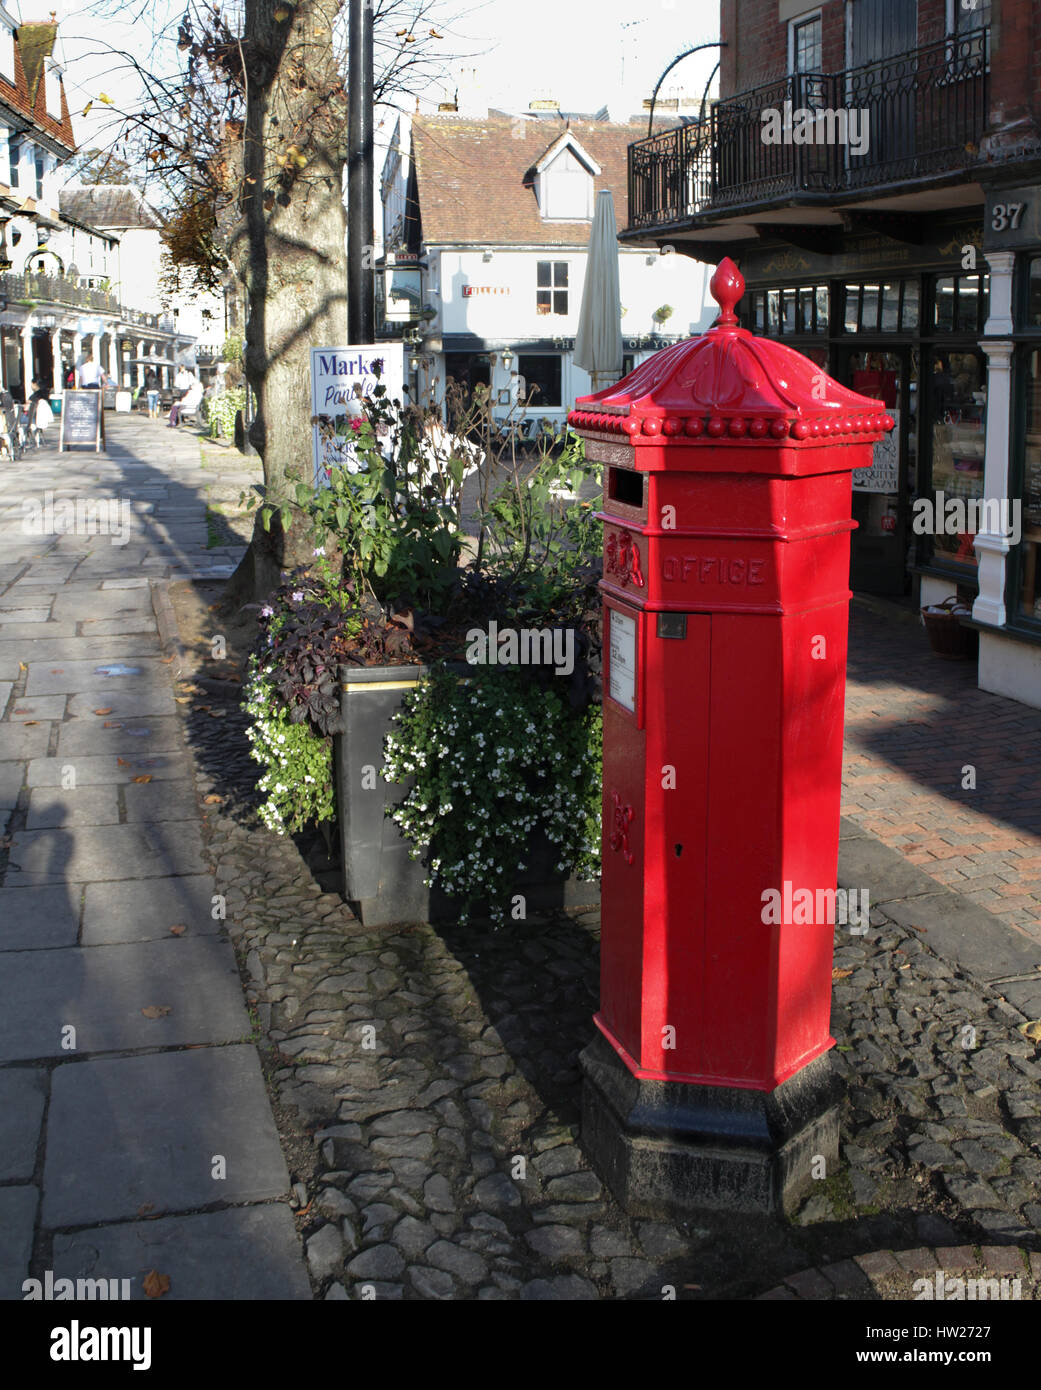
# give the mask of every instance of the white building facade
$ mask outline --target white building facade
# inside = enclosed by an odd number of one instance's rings
[[[576,398],[593,390],[589,375],[573,361],[596,193],[610,189],[620,227],[626,218],[625,153],[635,127],[603,120],[546,118],[545,114],[461,118],[454,113],[400,120],[383,173],[385,279],[383,336],[406,336],[405,378],[419,398],[441,399],[447,378],[489,388],[495,415],[527,419],[529,433],[543,421],[559,429]],[[675,255],[619,248],[624,372],[660,348],[708,328],[718,311],[707,290],[713,268]]]

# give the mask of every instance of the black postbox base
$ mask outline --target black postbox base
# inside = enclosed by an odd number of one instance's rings
[[[593,1165],[626,1211],[635,1216],[672,1217],[707,1209],[778,1214],[789,1214],[818,1178],[837,1171],[841,1085],[825,1053],[772,1092],[672,1082],[642,1080],[635,1077],[600,1033],[580,1056],[583,1071],[582,1144]]]

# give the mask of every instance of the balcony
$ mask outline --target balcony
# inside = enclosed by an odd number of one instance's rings
[[[676,128],[630,145],[628,158],[629,232],[684,223],[702,216],[789,202],[822,204],[872,190],[951,176],[974,165],[988,118],[989,29],[981,28],[901,55],[837,73],[791,75],[715,103],[709,122]],[[777,112],[783,130],[779,143],[766,143],[764,112]],[[808,134],[814,143],[793,143]]]
[[[86,309],[114,314],[119,314],[118,297],[100,290],[88,288],[63,277],[44,274],[8,272],[0,275],[0,298],[12,305],[60,305],[78,309]]]

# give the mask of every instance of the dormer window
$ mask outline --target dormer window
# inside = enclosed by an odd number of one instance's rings
[[[0,21],[0,76],[6,79],[12,86],[15,82],[14,37],[13,31],[4,23]]]
[[[600,167],[585,151],[569,131],[552,145],[536,167],[536,194],[542,219],[558,221],[588,221],[592,219],[595,195],[594,178],[601,173]]]

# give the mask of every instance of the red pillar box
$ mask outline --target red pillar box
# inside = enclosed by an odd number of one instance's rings
[[[584,1051],[583,1141],[620,1202],[637,1214],[718,1206],[759,1211],[787,1209],[811,1180],[814,1156],[837,1162],[837,1085],[828,1060],[846,662],[852,470],[871,466],[873,445],[893,423],[883,404],[846,390],[799,353],[738,328],[734,308],[745,282],[731,261],[723,260],[711,284],[722,313],[709,333],[657,353],[614,387],[579,400],[568,421],[586,440],[587,454],[604,463],[604,726],[601,1004],[595,1041]]]

